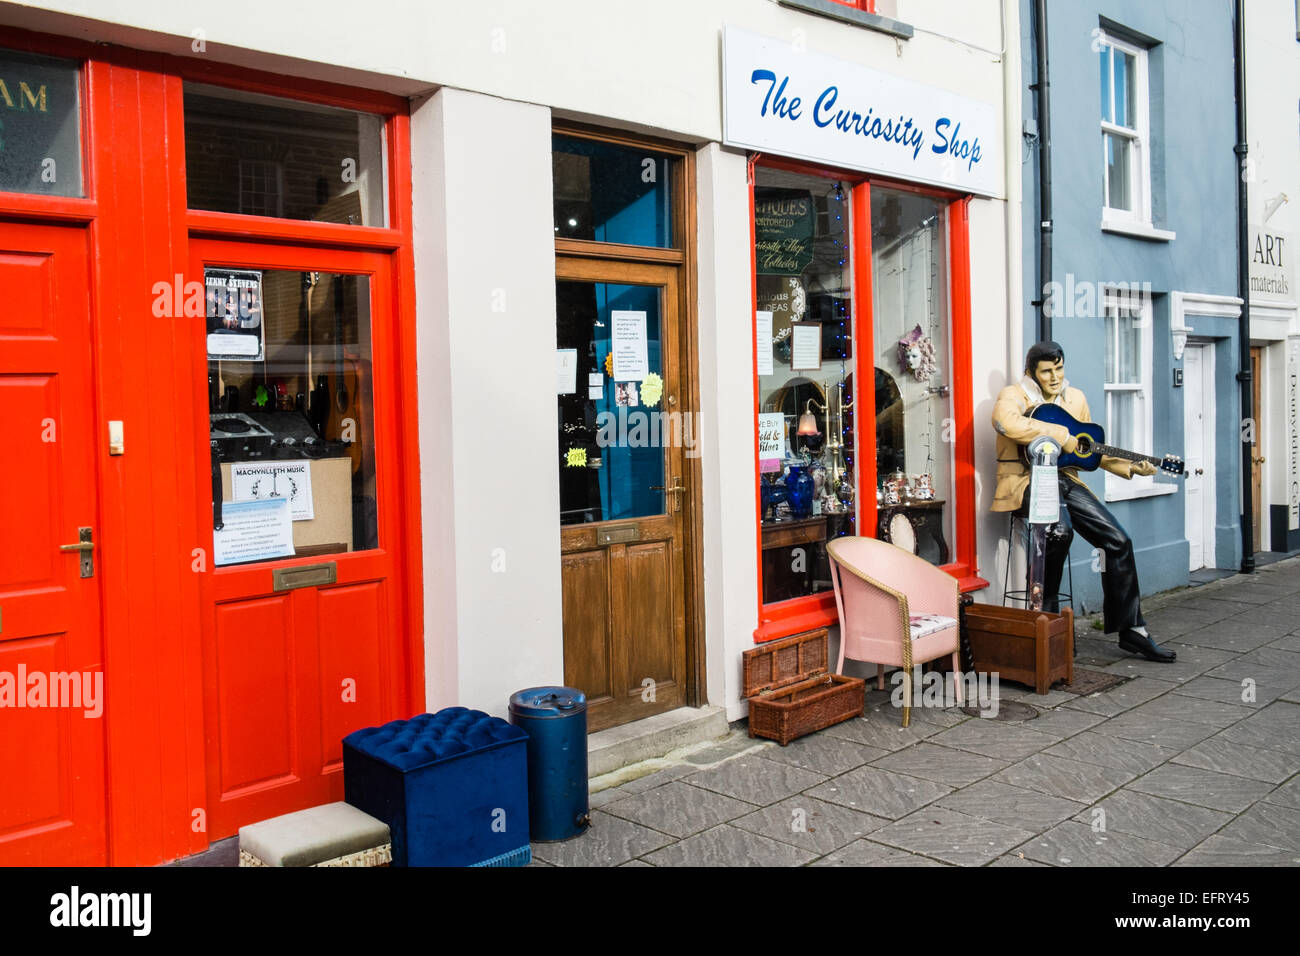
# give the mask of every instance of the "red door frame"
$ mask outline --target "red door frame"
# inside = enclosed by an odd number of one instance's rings
[[[969,229],[969,195],[866,175],[860,172],[753,154],[749,166],[752,340],[754,348],[752,408],[757,409],[760,390],[757,357],[757,277],[755,251],[754,167],[839,178],[851,192],[850,236],[855,324],[853,335],[855,356],[869,355],[874,330],[871,261],[871,185],[912,192],[947,201],[951,337],[953,369],[953,415],[957,430],[954,445],[954,559],[943,567],[965,592],[989,586],[978,574],[976,537]],[[765,605],[762,598],[762,548],[761,503],[755,500],[755,545],[758,571],[757,618],[754,640],[759,643],[837,623],[838,617],[833,590]],[[874,456],[859,453],[855,462],[859,534],[876,527],[876,502],[860,489],[876,485]],[[853,403],[862,406],[856,417],[859,422],[874,422],[874,390],[859,383]],[[753,487],[759,482],[757,435],[755,431]],[[859,427],[857,434],[869,434]]]
[[[5,47],[77,60],[82,62],[82,153],[86,199],[0,193],[0,216],[23,220],[87,224],[91,245],[92,360],[97,415],[93,466],[100,490],[96,522],[105,660],[109,863],[146,866],[207,848],[202,649],[211,638],[213,576],[192,571],[197,550],[211,548],[209,463],[176,436],[207,434],[206,391],[193,369],[195,336],[176,319],[152,319],[153,284],[189,273],[191,235],[383,253],[390,258],[393,315],[414,317],[409,104],[401,97],[186,58],[102,46],[20,30],[6,30]],[[363,227],[187,211],[186,203],[182,81],[186,80],[379,113],[386,117],[389,226]],[[395,322],[391,384],[384,399],[392,403],[389,469],[399,487],[386,507],[408,515],[420,514],[414,321]],[[396,593],[396,618],[406,636],[405,674],[409,705],[420,709],[424,693],[420,523],[404,522],[400,540],[390,543],[402,587]],[[126,455],[109,458],[105,420],[125,421]],[[149,452],[155,447],[175,450],[161,474]]]

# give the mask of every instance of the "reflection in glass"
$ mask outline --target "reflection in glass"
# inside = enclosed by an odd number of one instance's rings
[[[371,357],[370,281],[367,276],[270,270],[229,269],[213,266],[205,269],[208,372],[215,564],[226,565],[287,557],[348,552],[378,547]]]
[[[1103,135],[1106,143],[1107,179],[1109,186],[1109,193],[1106,205],[1113,209],[1132,210],[1129,176],[1131,146],[1129,140],[1119,136],[1107,133]]]
[[[189,207],[193,209],[370,226],[387,225],[383,116],[186,82],[184,88],[186,175]]]
[[[83,196],[79,98],[79,64],[73,61],[8,50],[0,50],[0,191],[63,196]]]
[[[830,590],[826,541],[837,536],[857,534],[854,411],[848,189],[834,179],[759,168],[755,188],[755,239],[759,364],[760,497],[762,512],[762,595],[766,604]]]
[[[682,415],[665,415],[662,400],[664,376],[659,287],[557,280],[557,348],[561,525],[642,517],[666,513],[664,446],[671,441],[685,441]],[[620,344],[620,362],[616,365],[613,346],[616,333]]]
[[[875,374],[877,534],[885,537],[891,522],[901,515],[912,525],[918,554],[933,564],[947,564],[952,537],[953,441],[951,397],[952,372],[950,347],[946,247],[946,205],[941,199],[875,186],[871,191],[872,225],[873,361]]]
[[[676,159],[656,152],[556,134],[553,138],[554,229],[556,238],[588,240],[656,247],[672,247],[675,241],[671,231],[671,186]]]

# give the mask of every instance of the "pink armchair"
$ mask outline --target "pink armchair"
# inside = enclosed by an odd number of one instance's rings
[[[900,666],[903,670],[903,727],[909,726],[914,666],[952,654],[956,701],[962,703],[959,650],[958,584],[951,575],[893,544],[869,538],[852,536],[833,539],[827,546],[840,623],[840,653],[836,673],[842,673],[845,658],[877,663],[878,689],[884,689],[884,665]]]

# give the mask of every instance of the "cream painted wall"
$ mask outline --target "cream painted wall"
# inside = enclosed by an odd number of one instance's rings
[[[555,302],[550,150],[551,118],[547,109],[446,88],[412,111],[412,147],[421,160],[413,186],[415,244],[422,516],[425,569],[426,700],[431,711],[457,703],[505,716],[509,694],[528,686],[563,683],[559,528],[555,509],[541,504],[558,501],[558,460],[554,404],[541,400],[554,393]]]
[[[553,404],[538,400],[555,387],[550,357],[555,344],[550,132],[552,117],[575,118],[697,144],[700,392],[703,463],[705,650],[707,700],[742,718],[740,658],[757,623],[750,244],[745,156],[721,145],[721,25],[728,23],[800,43],[812,53],[837,57],[987,102],[995,108],[1006,159],[999,190],[1012,199],[973,199],[970,209],[976,441],[981,569],[990,580],[1000,531],[989,517],[993,452],[987,405],[1008,365],[1006,324],[1020,326],[1020,306],[1006,297],[1008,276],[1018,290],[1019,239],[1005,225],[1019,222],[1020,137],[1018,55],[1001,56],[1005,37],[1019,36],[1011,0],[896,0],[897,16],[917,29],[908,41],[780,6],[773,0],[662,0],[654,5],[598,0],[444,2],[440,0],[373,0],[341,17],[265,0],[50,0],[33,6],[0,2],[0,23],[412,95],[412,127],[427,707],[464,704],[503,715],[510,691],[563,679],[557,473],[541,466],[558,455]],[[492,312],[495,290],[505,291],[506,312]]]

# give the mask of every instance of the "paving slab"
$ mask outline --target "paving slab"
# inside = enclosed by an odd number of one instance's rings
[[[1046,867],[1048,864],[1041,863],[1022,856],[1014,855],[1001,856],[987,865],[990,867]]]
[[[1277,701],[1264,708],[1253,716],[1226,729],[1219,736],[1226,740],[1264,749],[1274,749],[1294,754],[1300,754],[1300,706],[1284,701]]]
[[[801,866],[816,859],[816,853],[728,825],[723,824],[646,855],[646,861],[655,866],[732,867],[768,867]]]
[[[1269,783],[1168,762],[1129,784],[1130,789],[1210,808],[1237,813],[1269,794],[1274,789]]]
[[[1153,662],[1136,655],[1130,655],[1103,668],[1105,672],[1131,678],[1148,678],[1164,682],[1181,683],[1192,679],[1234,659],[1237,653],[1231,651],[1180,643],[1176,641],[1162,642],[1161,643],[1177,653],[1177,660],[1173,662]]]
[[[1285,630],[1271,628],[1241,627],[1225,627],[1223,621],[1182,635],[1178,639],[1178,644],[1213,648],[1221,650],[1243,653],[1275,641],[1286,634]]]
[[[1232,814],[1179,802],[1124,788],[1077,814],[1073,819],[1092,828],[1101,826],[1104,832],[1135,835],[1187,851],[1234,820]]]
[[[1300,854],[1300,809],[1262,802],[1254,805],[1222,829],[1221,836],[1259,845],[1272,846]]]
[[[834,776],[865,764],[886,755],[888,751],[824,733],[816,733],[796,740],[784,747],[778,746],[762,752],[763,758],[829,776]]]
[[[1300,755],[1251,746],[1215,735],[1174,758],[1173,763],[1279,784],[1300,771]]]
[[[1223,867],[1294,866],[1300,863],[1300,852],[1261,845],[1244,843],[1239,840],[1215,834],[1176,861],[1173,866]]]
[[[1037,754],[1010,766],[992,778],[998,782],[1091,804],[1133,779],[1133,772],[1045,754]]]
[[[1194,678],[1175,689],[1172,693],[1180,695],[1190,696],[1227,703],[1239,704],[1257,710],[1286,693],[1278,683],[1266,680],[1263,684],[1256,681],[1249,685],[1244,685],[1242,681],[1204,675]],[[1251,693],[1255,696],[1255,701],[1243,700],[1243,695],[1249,697]]]
[[[1106,717],[1114,716],[1170,691],[1178,685],[1173,682],[1140,676],[1108,691],[1082,697],[1063,703],[1062,707],[1093,713]]]
[[[1073,821],[1067,821],[1032,839],[1016,849],[1030,859],[1056,866],[1098,866],[1147,867],[1168,865],[1183,852],[1174,847],[1130,834],[1094,832],[1090,826]]]
[[[1127,716],[1146,715],[1176,720],[1182,720],[1207,725],[1219,731],[1256,713],[1256,709],[1244,705],[1220,702],[1171,693],[1154,699],[1129,711]]]
[[[1056,742],[1055,738],[1035,731],[1030,728],[1044,718],[1038,718],[1023,724],[977,718],[936,735],[930,739],[932,743],[997,759],[1017,760],[1046,749]]]
[[[597,810],[592,812],[592,825],[583,835],[564,842],[533,844],[533,855],[545,863],[561,866],[615,866],[671,843],[674,839],[668,835]]]
[[[993,822],[941,807],[926,807],[872,833],[871,840],[961,866],[978,866],[989,862],[1034,835],[1030,831]]]
[[[1110,719],[1100,726],[1097,732],[1143,742],[1152,743],[1179,750],[1189,748],[1215,733],[1217,728],[1205,724],[1154,716],[1130,711]]]
[[[928,780],[896,773],[868,766],[847,773],[817,786],[808,791],[809,796],[892,820],[897,819],[952,792],[952,788]]]
[[[1205,612],[1179,605],[1174,605],[1145,614],[1148,631],[1160,643],[1164,643],[1178,636],[1203,627],[1216,621],[1215,612]]]
[[[862,839],[848,845],[814,862],[813,866],[861,867],[874,866],[897,867],[901,866],[920,867],[945,866],[946,864],[892,847],[872,842],[868,839]]]
[[[811,851],[820,856],[846,845],[888,824],[888,820],[801,794],[731,821],[732,826]]]
[[[1300,776],[1297,776],[1273,791],[1265,798],[1264,802],[1273,803],[1300,809]]]
[[[679,781],[673,781],[662,786],[631,795],[605,805],[604,812],[677,837],[683,838],[748,813],[755,809],[755,805]]]
[[[927,779],[955,788],[963,787],[989,776],[1009,765],[1010,760],[1003,760],[925,742],[921,742],[911,747],[892,753],[873,761],[872,766]]]
[[[934,735],[943,729],[937,724],[923,720],[912,719],[908,728],[901,727],[901,713],[893,708],[882,711],[872,712],[865,716],[842,722],[825,729],[823,733],[887,751],[894,751]]]
[[[693,764],[685,763],[664,768],[620,785],[617,789],[627,793],[638,793],[664,785],[698,770]]]
[[[1008,826],[1024,828],[1032,832],[1045,830],[1085,809],[1083,803],[989,780],[984,780],[950,794],[936,801],[936,805]]]
[[[1101,715],[1062,706],[1059,706],[1022,725],[1024,729],[1051,737],[1057,740],[1068,738],[1084,732],[1107,719]]]
[[[732,759],[714,768],[698,772],[682,779],[686,783],[760,806],[770,805],[828,779],[827,775],[816,773],[758,756],[744,755]]]
[[[1300,653],[1300,634],[1296,633],[1288,633],[1287,635],[1274,641],[1270,642],[1268,646],[1273,647],[1292,652]],[[1300,614],[1296,617],[1300,620]]]
[[[1178,755],[1180,751],[1147,742],[1135,741],[1105,733],[1104,726],[1101,732],[1088,731],[1070,738],[1048,749],[1045,753],[1075,761],[1079,761],[1129,772],[1135,775],[1146,772]]]

